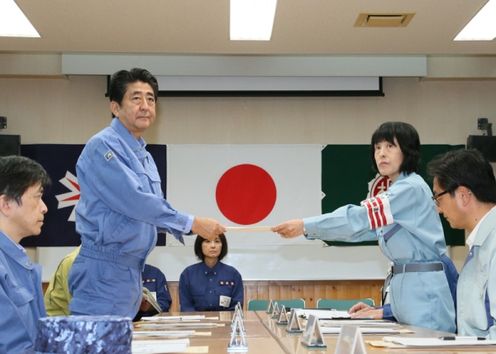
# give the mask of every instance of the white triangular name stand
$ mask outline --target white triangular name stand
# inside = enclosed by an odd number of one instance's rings
[[[341,328],[340,334],[337,341],[335,352],[335,354],[366,354],[367,352],[365,347],[365,343],[362,336],[359,326],[351,325],[343,325]]]
[[[279,316],[276,323],[279,325],[287,325],[288,323],[288,318],[286,309],[284,305],[281,305],[281,308]]]
[[[274,304],[273,300],[270,300],[269,304],[266,310],[267,315],[268,314],[271,314],[273,311]]]
[[[286,331],[290,333],[301,333],[304,331],[303,330],[298,317],[295,308],[291,309],[291,310],[289,318],[287,328],[286,326]]]
[[[235,312],[234,310],[235,314],[236,314],[236,313],[243,318],[244,318],[244,315],[242,306],[240,302],[238,302],[235,306]],[[234,319],[234,316],[233,317]]]
[[[235,326],[237,326],[237,330],[242,332],[245,333],[246,333],[244,326],[244,320],[243,313],[241,308],[236,306],[233,315],[231,325],[231,329],[234,330],[235,328]]]
[[[313,315],[309,315],[305,329],[302,335],[302,339],[301,341],[305,346],[313,348],[323,348],[327,347],[324,341],[322,333],[319,322],[317,317]]]
[[[227,349],[228,352],[247,352],[248,348],[246,339],[246,335],[244,327],[243,320],[242,316],[237,312],[234,313],[232,324],[232,330],[230,340]]]
[[[275,302],[273,306],[273,310],[271,316],[273,319],[277,319],[278,318],[280,314],[280,310],[279,306],[277,302]]]

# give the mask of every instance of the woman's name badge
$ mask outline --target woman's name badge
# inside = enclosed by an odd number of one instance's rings
[[[231,297],[226,296],[222,295],[220,295],[219,300],[219,306],[224,307],[229,307],[231,302]]]

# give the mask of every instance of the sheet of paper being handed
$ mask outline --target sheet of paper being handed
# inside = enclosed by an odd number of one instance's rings
[[[226,231],[229,232],[271,232],[271,226],[226,226]]]

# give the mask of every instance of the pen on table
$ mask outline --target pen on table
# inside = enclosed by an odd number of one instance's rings
[[[331,317],[327,318],[323,317],[319,317],[319,320],[328,320],[326,321],[333,320],[345,320],[358,321],[363,320],[365,321],[376,320],[373,318],[364,317],[360,318],[342,317]]]
[[[486,338],[485,337],[467,336],[441,336],[443,337],[439,337],[439,339],[444,340],[486,340]]]

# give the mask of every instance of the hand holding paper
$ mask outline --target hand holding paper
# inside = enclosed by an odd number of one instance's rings
[[[160,304],[157,301],[154,296],[147,287],[143,287],[142,290],[143,291],[142,298],[147,303],[153,307],[157,312],[157,313],[161,313],[162,311]],[[139,309],[145,311],[149,309],[149,307],[150,306],[145,306],[148,307],[147,309],[143,308],[144,309]],[[142,302],[142,306],[144,307],[144,305]]]
[[[191,230],[194,233],[199,235],[205,239],[213,240],[226,231],[225,227],[218,222],[217,220],[209,218],[195,216],[193,222]]]
[[[302,219],[293,219],[280,224],[271,228],[272,231],[278,233],[281,237],[288,238],[293,238],[304,234],[304,224]]]

